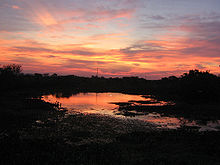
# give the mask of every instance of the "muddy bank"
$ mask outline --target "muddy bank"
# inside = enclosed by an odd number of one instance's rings
[[[39,119],[46,119],[51,115],[59,115],[57,114],[62,112],[60,111],[56,111],[59,109],[58,105],[46,102],[42,100],[38,99],[33,99],[28,97],[24,97],[21,95],[2,95],[0,98],[0,131],[3,132],[16,132],[16,131],[25,127],[29,127],[33,124],[32,123]]]

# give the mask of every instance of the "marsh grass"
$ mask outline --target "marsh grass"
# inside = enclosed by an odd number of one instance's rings
[[[78,164],[150,164],[148,165],[161,164],[165,165],[172,164],[194,164],[198,165],[219,164],[220,160],[218,156],[220,153],[220,132],[208,132],[198,133],[197,131],[175,130],[155,130],[154,126],[142,123],[138,121],[116,119],[108,116],[90,115],[76,114],[70,116],[60,117],[54,116],[48,121],[45,120],[44,123],[36,123],[30,128],[26,128],[19,131],[15,136],[11,136],[1,140],[1,158],[0,163],[5,164]]]

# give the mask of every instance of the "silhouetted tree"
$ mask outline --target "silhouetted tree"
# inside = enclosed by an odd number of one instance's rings
[[[17,64],[7,64],[9,65],[5,65],[1,68],[0,72],[1,70],[1,75],[9,75],[9,76],[13,75],[17,75],[21,74],[22,68],[22,66]]]
[[[212,74],[208,71],[191,70],[190,70],[189,73],[184,73],[183,76],[182,74],[180,78],[182,79],[191,80],[200,80],[209,79],[213,79],[217,78],[217,76],[213,74]]]
[[[58,75],[55,73],[51,75],[51,77],[56,78],[57,78]]]

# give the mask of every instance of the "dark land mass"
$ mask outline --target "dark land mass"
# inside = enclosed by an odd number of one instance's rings
[[[196,69],[184,74],[178,78],[173,76],[159,80],[147,80],[136,77],[113,78],[93,77],[89,78],[73,76],[44,75],[40,74],[27,75],[21,73],[21,68],[16,65],[3,66],[0,71],[1,90],[0,103],[0,164],[148,164],[152,165],[165,164],[211,164],[215,165],[220,164],[220,132],[211,131],[201,132],[191,128],[185,127],[175,130],[162,129],[158,130],[155,125],[137,120],[125,119],[119,119],[107,116],[95,115],[87,115],[78,113],[70,115],[67,115],[60,105],[45,102],[39,98],[45,94],[53,94],[59,97],[69,97],[75,93],[82,92],[117,92],[134,94],[153,95],[159,100],[167,100],[175,103],[175,105],[167,105],[159,107],[154,107],[146,105],[131,105],[132,101],[127,103],[122,104],[118,103],[120,109],[124,112],[134,111],[141,112],[148,107],[148,111],[161,111],[166,107],[168,115],[183,116],[193,120],[198,118],[202,121],[211,120],[218,120],[220,115],[219,105],[220,97],[220,78],[208,72],[201,72]]]

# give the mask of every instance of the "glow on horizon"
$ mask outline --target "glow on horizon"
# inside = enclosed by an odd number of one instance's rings
[[[186,1],[164,0],[113,0],[109,1],[99,0],[78,0],[67,1],[49,0],[45,1],[41,0],[2,0],[0,7],[0,65],[16,63],[22,65],[25,73],[45,73],[72,74],[82,76],[88,76],[95,75],[97,66],[101,76],[109,77],[134,76],[146,77],[148,79],[158,79],[165,76],[179,75],[191,69],[209,70],[215,74],[219,74],[220,52],[220,1],[216,0],[207,1],[205,0]]]

